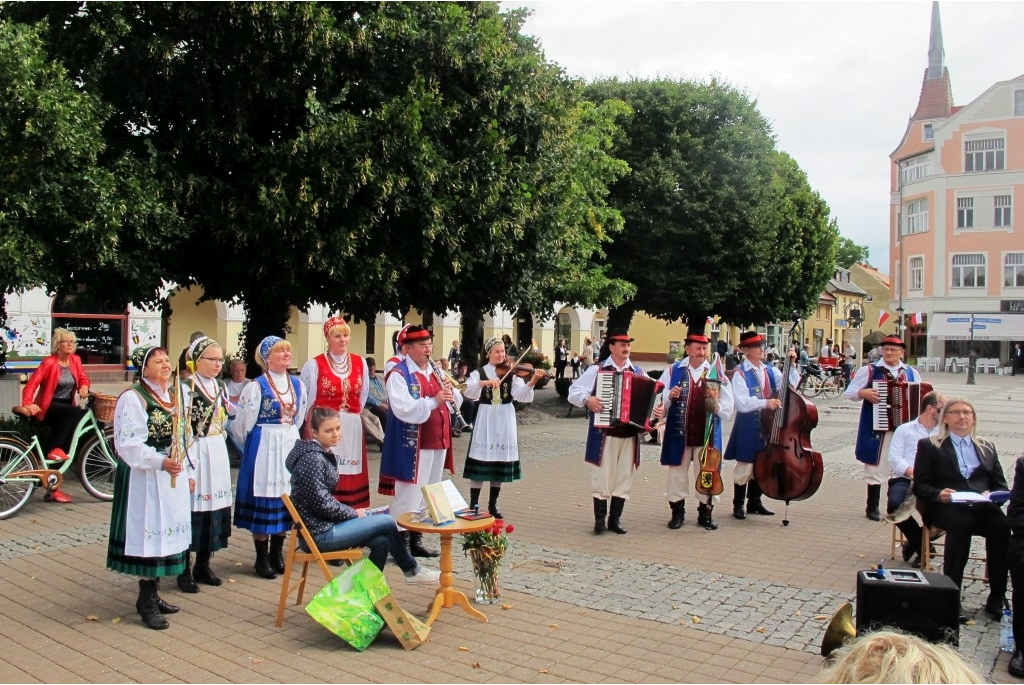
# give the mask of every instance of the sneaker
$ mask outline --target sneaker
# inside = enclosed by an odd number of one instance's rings
[[[437,583],[440,577],[440,571],[421,566],[418,572],[411,576],[405,576],[405,581],[407,584],[422,585],[431,585]]]
[[[70,455],[67,455],[63,449],[59,448],[53,448],[50,452],[47,458],[52,461],[63,461],[68,459]]]

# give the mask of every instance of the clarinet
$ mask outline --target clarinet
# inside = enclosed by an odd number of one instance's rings
[[[453,436],[459,436],[463,430],[472,430],[472,426],[466,422],[454,401],[448,401],[447,404],[450,415],[452,419],[451,428]],[[430,363],[431,370],[441,385],[445,386],[448,381],[447,376],[431,360]]]

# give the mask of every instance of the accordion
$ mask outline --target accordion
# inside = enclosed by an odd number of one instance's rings
[[[893,380],[873,381],[872,388],[878,392],[880,400],[877,404],[873,405],[873,431],[890,431],[917,418],[921,412],[921,399],[934,389],[931,384],[925,383],[902,382]]]
[[[594,424],[595,428],[615,428],[628,426],[644,432],[654,431],[653,413],[663,402],[662,394],[664,384],[645,375],[638,375],[628,371],[624,372],[611,369],[600,369],[597,374],[597,380],[594,395],[600,399],[604,407],[602,412],[595,413]]]

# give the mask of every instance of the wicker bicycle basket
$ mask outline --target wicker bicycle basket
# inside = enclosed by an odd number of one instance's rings
[[[105,423],[109,423],[113,421],[115,409],[117,401],[117,397],[93,391],[93,404],[92,409],[96,419],[101,422]]]

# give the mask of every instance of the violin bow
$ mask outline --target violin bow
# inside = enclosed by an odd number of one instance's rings
[[[536,346],[536,340],[531,340],[531,344],[523,354],[513,363],[508,371],[499,379],[499,383],[504,381],[515,369],[516,365],[518,365]]]

